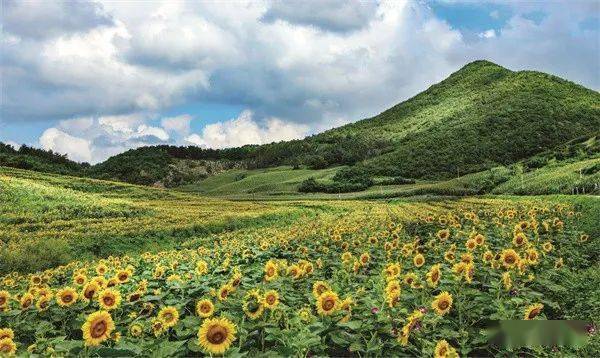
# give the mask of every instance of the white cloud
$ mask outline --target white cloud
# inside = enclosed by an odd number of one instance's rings
[[[9,141],[1,141],[4,143],[11,146],[15,149],[18,150],[21,146],[21,145],[13,141],[7,140]]]
[[[508,2],[514,15],[503,28],[465,35],[437,17],[426,3],[403,1],[352,2],[333,0],[314,2],[264,1],[213,2],[156,0],[152,1],[98,1],[74,4],[70,1],[7,2],[1,21],[2,121],[61,120],[55,130],[90,142],[91,161],[98,161],[121,150],[152,143],[178,143],[187,138],[202,145],[229,146],[252,142],[257,143],[297,136],[374,115],[439,81],[472,59],[488,59],[513,69],[535,69],[559,75],[596,89],[600,87],[598,68],[600,48],[597,30],[582,30],[578,24],[600,10],[599,2]],[[209,126],[200,133],[190,134],[188,118],[160,120],[159,115],[174,106],[189,103],[224,103],[251,109],[255,115]],[[528,20],[524,14],[542,10],[544,18],[537,22]],[[59,148],[59,134],[49,143]]]
[[[301,138],[307,134],[309,129],[307,126],[298,124],[288,123],[276,118],[270,118],[262,126],[253,120],[253,114],[250,110],[245,110],[236,118],[228,121],[211,124],[205,126],[201,134],[192,134],[184,139],[186,141],[197,146],[212,148],[222,148],[235,147],[250,144],[264,144],[268,143]]]
[[[487,39],[496,37],[496,33],[494,29],[490,29],[478,34],[479,37],[481,38],[485,38]]]
[[[48,128],[40,137],[39,142],[42,148],[62,154],[67,154],[70,159],[77,161],[84,161],[89,162],[92,158],[90,147],[90,144],[87,140],[70,135],[56,128]]]
[[[185,114],[180,116],[163,118],[161,121],[161,126],[166,130],[170,132],[174,132],[179,135],[184,136],[188,135],[190,131],[190,125],[192,118],[190,115]]]

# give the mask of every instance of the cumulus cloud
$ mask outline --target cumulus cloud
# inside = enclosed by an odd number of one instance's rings
[[[190,131],[190,125],[192,118],[190,115],[185,114],[180,116],[163,118],[161,121],[161,126],[166,130],[170,132],[174,132],[178,134],[183,136],[187,135]]]
[[[84,139],[70,135],[56,128],[48,128],[41,136],[39,140],[41,147],[47,150],[52,150],[61,154],[67,154],[72,160],[89,162],[92,158],[92,154],[90,148],[90,143]]]
[[[201,134],[192,134],[186,137],[184,141],[198,146],[212,148],[224,148],[240,146],[248,144],[261,144],[301,138],[307,134],[309,128],[303,125],[288,123],[276,118],[269,118],[263,126],[253,120],[253,114],[250,110],[245,110],[236,118],[228,121],[215,123],[205,126]]]

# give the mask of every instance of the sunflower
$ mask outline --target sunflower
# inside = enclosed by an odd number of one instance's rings
[[[0,292],[0,308],[3,307],[7,306],[11,296],[10,295],[8,291],[3,290],[1,291]]]
[[[212,318],[204,321],[198,332],[198,343],[206,352],[214,354],[222,354],[228,350],[235,338],[236,328],[235,324],[226,318]]]
[[[217,299],[218,297],[219,301],[223,301],[227,300],[228,297],[231,292],[233,292],[234,288],[229,284],[225,284],[219,288],[217,295]]]
[[[179,319],[179,313],[175,307],[171,306],[167,306],[167,307],[162,308],[159,312],[157,316],[164,324],[166,328],[172,327],[176,325]]]
[[[263,299],[263,303],[266,308],[270,309],[274,309],[279,303],[279,295],[277,291],[273,290],[268,290],[270,291],[265,292]]]
[[[115,277],[119,283],[124,283],[128,282],[133,273],[132,270],[128,269],[124,269],[118,271]]]
[[[78,274],[73,277],[73,283],[78,286],[83,286],[87,281],[87,277],[83,274]]]
[[[63,307],[67,307],[70,306],[76,302],[78,298],[78,294],[77,293],[74,289],[69,287],[66,287],[62,289],[57,291],[56,295],[56,299],[58,304]]]
[[[157,318],[154,318],[151,323],[152,326],[152,330],[155,336],[155,337],[159,337],[162,333],[166,331],[166,328],[164,323],[161,319]]]
[[[477,241],[476,243],[475,239],[468,239],[465,244],[465,248],[466,247],[468,251],[473,251],[477,246]]]
[[[106,265],[102,263],[101,263],[97,265],[95,270],[96,272],[99,276],[103,276],[107,273],[108,269]]]
[[[485,242],[485,236],[481,234],[476,234],[474,237],[474,239],[476,243],[478,246],[482,246]]]
[[[589,235],[585,234],[581,234],[580,238],[579,239],[580,242],[587,242],[589,239]]]
[[[311,311],[309,308],[305,307],[303,308],[301,308],[297,313],[297,314],[301,321],[307,323],[311,321],[312,317]]]
[[[98,346],[104,341],[109,339],[113,330],[115,329],[115,325],[111,316],[107,311],[98,311],[89,315],[82,327],[83,337],[86,346]]]
[[[489,263],[493,260],[494,256],[495,255],[491,252],[493,251],[488,250],[483,254],[482,258],[484,262]]]
[[[14,355],[16,352],[16,345],[11,338],[4,338],[0,340],[0,355],[5,356]]]
[[[542,249],[547,253],[551,252],[553,249],[553,245],[550,241],[546,242],[542,245]]]
[[[327,291],[331,291],[331,287],[330,286],[327,282],[323,281],[317,281],[313,283],[312,289],[312,293],[316,300],[322,294]]]
[[[455,260],[455,254],[454,252],[449,250],[450,251],[446,251],[444,255],[444,259],[448,262],[453,263]]]
[[[23,295],[20,300],[20,305],[21,309],[27,309],[32,305],[33,301],[33,295],[29,294],[31,293],[27,293]]]
[[[100,287],[97,282],[93,281],[89,281],[86,285],[83,291],[83,298],[86,300],[91,301],[99,290],[100,290]]]
[[[516,266],[519,262],[520,258],[516,251],[512,249],[506,249],[502,251],[501,256],[501,261],[504,267],[507,268],[512,268]]]
[[[413,264],[417,267],[421,267],[425,263],[425,259],[423,255],[422,254],[418,254],[414,256],[413,260]]]
[[[31,275],[30,279],[30,283],[34,286],[38,286],[41,285],[42,281],[42,279],[40,275]]]
[[[324,316],[333,314],[334,312],[338,310],[340,302],[339,297],[335,292],[331,291],[326,291],[319,296],[317,300],[317,310],[319,314]]]
[[[196,268],[195,270],[197,275],[203,275],[207,273],[208,271],[208,267],[207,262],[203,260],[199,260],[196,264]]]
[[[537,265],[538,263],[539,255],[538,251],[532,248],[528,250],[527,250],[526,254],[527,262],[529,265]]]
[[[105,289],[99,294],[98,298],[98,302],[101,308],[108,311],[116,308],[120,305],[121,299],[121,293],[117,290],[109,289]]]
[[[133,337],[140,337],[143,333],[143,327],[141,324],[137,323],[134,323],[130,325],[129,330],[129,334]]]
[[[205,299],[203,299],[196,302],[196,313],[199,317],[204,318],[206,318],[212,316],[214,312],[214,305],[211,300]]]
[[[467,283],[471,283],[473,279],[474,273],[474,263],[472,262],[468,264],[467,263],[464,272],[464,276],[465,280]]]
[[[14,331],[10,328],[0,328],[0,339],[6,339],[4,338],[14,339]]]
[[[389,307],[393,307],[398,301],[401,294],[401,286],[399,281],[397,280],[390,280],[387,284],[385,290],[385,295],[386,303],[387,301]]]
[[[264,306],[262,297],[260,296],[259,291],[255,289],[256,290],[251,290],[245,295],[243,305],[243,310],[250,319],[258,319],[262,314],[264,310]]]
[[[451,347],[447,341],[445,340],[442,340],[438,341],[435,347],[434,354],[434,358],[456,358],[459,356],[458,355],[455,348]]]
[[[143,294],[145,293],[139,290],[131,293],[127,296],[127,301],[131,303],[139,301]]]
[[[36,304],[36,308],[40,311],[44,311],[49,307],[50,303],[50,298],[45,296],[40,296]]]
[[[278,267],[277,263],[273,260],[270,260],[266,262],[264,269],[265,276],[265,280],[268,282],[275,280],[278,276]]]
[[[556,260],[554,265],[555,269],[557,269],[561,268],[564,264],[563,258],[562,257],[557,259]]]
[[[434,264],[426,275],[427,279],[427,282],[430,287],[436,287],[438,284],[441,277],[441,269],[440,271],[441,264],[436,264],[435,266]]]
[[[527,236],[522,232],[519,232],[514,235],[513,240],[512,242],[514,246],[520,247],[527,244],[528,242]]]
[[[525,310],[525,312],[523,318],[525,320],[531,320],[533,319],[540,314],[544,306],[543,304],[538,303],[528,306]]]
[[[435,311],[438,315],[444,315],[449,312],[452,306],[453,300],[452,295],[445,291],[436,296],[434,300],[431,305],[431,306]]]
[[[439,230],[436,235],[437,236],[439,240],[443,241],[447,240],[450,236],[450,231],[447,229],[442,229],[444,230]]]
[[[511,276],[509,272],[504,272],[502,276],[502,282],[506,291],[510,290],[512,286],[512,280]]]
[[[413,288],[417,285],[418,279],[417,275],[415,273],[411,272],[405,274],[403,280],[405,284]]]
[[[302,276],[303,272],[299,265],[294,264],[289,267],[288,266],[287,273],[288,275],[296,279],[300,278]]]

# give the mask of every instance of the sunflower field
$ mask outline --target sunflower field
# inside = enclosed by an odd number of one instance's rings
[[[251,227],[188,238],[174,249],[72,261],[67,264],[30,273],[11,272],[0,278],[0,352],[10,355],[75,356],[421,356],[449,357],[468,356],[597,356],[600,346],[593,322],[600,317],[598,238],[580,228],[583,215],[570,204],[523,199],[507,200],[494,198],[407,204],[354,202],[338,203],[339,211],[324,210],[320,215],[302,216],[288,224]],[[590,322],[587,344],[577,347],[561,346],[518,348],[513,351],[491,343],[485,328],[495,321],[508,320],[582,319]]]

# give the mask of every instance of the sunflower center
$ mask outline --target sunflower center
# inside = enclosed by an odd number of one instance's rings
[[[275,297],[273,295],[269,295],[266,300],[270,305],[274,304],[275,300]]]
[[[443,300],[438,303],[438,307],[443,310],[447,308],[448,308],[449,304],[449,302],[445,300]]]
[[[4,305],[6,302],[6,298],[4,297],[0,297],[0,306]]]
[[[227,336],[227,331],[224,327],[218,326],[211,326],[207,334],[207,340],[211,343],[216,345],[220,344],[224,342]]]
[[[335,306],[335,301],[332,299],[326,299],[325,301],[324,299],[323,306],[324,310],[328,311],[333,309]]]
[[[515,258],[511,255],[510,255],[506,257],[505,262],[509,264],[511,264],[515,262]]]
[[[536,309],[538,308],[534,309],[529,313],[528,318],[532,319],[536,317],[540,312],[540,309]]]
[[[68,303],[72,301],[73,300],[73,296],[70,294],[65,294],[62,299],[64,302]]]
[[[93,338],[97,338],[101,337],[106,333],[107,329],[107,323],[103,320],[98,322],[97,322],[92,326],[91,335]]]
[[[201,308],[201,312],[206,313],[210,312],[210,306],[207,304],[203,304],[202,306],[201,304],[200,310]]]
[[[436,282],[438,280],[439,276],[439,272],[435,271],[434,271],[431,277],[433,282]]]
[[[163,317],[166,322],[169,322],[173,320],[173,314],[169,312],[168,312],[164,314]]]

